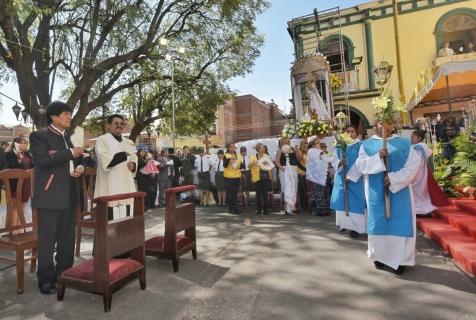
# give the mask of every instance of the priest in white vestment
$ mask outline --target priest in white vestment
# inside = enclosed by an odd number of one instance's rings
[[[410,140],[392,134],[394,127],[393,123],[388,123],[387,128],[388,144],[387,149],[383,149],[383,140],[381,135],[383,128],[382,124],[378,125],[379,136],[374,136],[362,142],[355,165],[349,171],[347,176],[351,181],[357,182],[363,174],[368,214],[367,226],[368,240],[368,255],[378,269],[382,269],[387,266],[393,269],[395,274],[400,275],[405,271],[405,266],[415,266],[416,218],[412,189],[411,185],[420,162],[417,154],[411,146]],[[390,195],[391,215],[390,219],[386,219],[384,184],[389,185]],[[383,160],[384,156],[388,156],[388,164],[386,169]],[[387,168],[388,177],[384,179],[384,172]]]
[[[122,137],[123,129],[125,125],[125,119],[120,114],[110,115],[107,121],[107,128],[109,132],[99,137],[96,143],[95,149],[97,157],[97,173],[94,197],[115,195],[125,193],[129,193],[138,191],[134,182],[134,177],[138,161],[134,144],[131,140]],[[132,212],[133,198],[127,200],[115,201],[109,203],[109,219],[116,219],[124,217]]]

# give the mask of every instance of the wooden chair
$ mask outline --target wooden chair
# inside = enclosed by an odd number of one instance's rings
[[[16,264],[17,281],[17,294],[23,293],[24,285],[24,271],[25,261],[31,261],[30,272],[36,272],[37,248],[38,241],[37,232],[37,218],[35,209],[32,213],[32,222],[27,223],[24,214],[24,205],[22,202],[22,195],[24,182],[30,180],[32,183],[33,170],[28,171],[21,169],[8,169],[0,172],[0,179],[3,183],[5,189],[6,201],[6,220],[5,227],[0,228],[0,234],[4,234],[0,238],[0,249],[15,252],[15,258],[7,257],[0,257],[1,260],[7,260]],[[14,198],[12,193],[10,181],[17,180],[16,192]],[[31,250],[31,256],[25,256],[26,250]]]
[[[196,240],[195,204],[193,202],[176,206],[175,194],[195,189],[196,188],[192,185],[178,187],[165,190],[166,198],[165,225],[165,234],[163,235],[154,237],[146,241],[145,248],[147,256],[153,256],[163,258],[172,259],[174,272],[177,272],[179,263],[178,258],[191,250],[193,259],[197,259]],[[183,231],[184,235],[177,235]]]
[[[111,308],[112,296],[114,291],[120,288],[126,283],[138,277],[142,291],[146,288],[146,276],[144,246],[145,239],[144,220],[144,198],[146,194],[142,192],[131,193],[95,198],[93,202],[97,204],[96,211],[94,243],[94,258],[86,261],[63,272],[58,280],[58,288],[57,297],[59,301],[63,300],[66,286],[103,295],[104,312],[108,312]],[[129,199],[134,198],[134,216],[108,221],[108,202]],[[121,259],[111,258],[127,252],[131,252],[131,259]]]
[[[81,176],[83,203],[82,209],[78,210],[76,221],[76,242],[75,253],[76,257],[80,257],[80,251],[82,236],[85,235],[90,236],[94,236],[94,231],[96,225],[95,220],[95,210],[92,205],[93,203],[95,186],[96,176],[96,168],[86,168],[84,174]],[[93,232],[89,233],[84,233],[83,229],[93,230]]]

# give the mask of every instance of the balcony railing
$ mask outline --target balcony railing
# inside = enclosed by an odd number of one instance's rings
[[[434,66],[439,66],[445,63],[450,62],[461,61],[476,60],[476,51],[472,53],[459,54],[445,57],[436,57],[433,62]]]
[[[346,90],[346,84],[349,92],[356,91],[360,90],[359,89],[358,73],[357,70],[348,70],[350,71],[332,73],[334,74],[332,75],[337,75],[341,80],[342,85],[338,88],[333,88],[333,92],[335,93],[339,93],[347,91]]]

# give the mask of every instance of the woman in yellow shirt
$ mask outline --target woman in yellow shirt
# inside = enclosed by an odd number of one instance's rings
[[[241,155],[236,153],[236,149],[235,145],[231,143],[232,144],[227,145],[227,152],[226,152],[223,160],[224,170],[224,179],[227,198],[228,212],[234,214],[238,214],[242,212],[237,208],[237,197],[240,185],[241,175],[241,170],[243,163]]]
[[[266,147],[262,143],[258,143],[255,148],[257,152],[256,156],[251,156],[250,159],[251,179],[255,186],[256,194],[256,214],[260,215],[261,213],[268,214],[268,205],[267,194],[270,187],[271,181],[271,175],[270,171],[274,166],[272,159],[267,155],[266,151]],[[262,166],[258,165],[261,159]],[[265,162],[269,165],[268,168],[265,168],[266,163]]]

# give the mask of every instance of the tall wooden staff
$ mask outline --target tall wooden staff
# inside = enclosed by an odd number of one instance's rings
[[[385,202],[386,214],[386,218],[388,221],[391,217],[390,196],[390,192],[389,187],[385,185],[385,181],[388,176],[388,157],[387,155],[383,157],[383,161],[385,166],[384,177]],[[382,134],[383,144],[383,148],[387,150],[387,123],[384,119],[383,123]]]
[[[344,201],[344,205],[345,215],[349,217],[349,208],[348,191],[347,178],[346,180],[347,175],[346,160],[346,142],[341,138],[337,137],[337,139],[336,139],[339,143],[341,147],[342,152],[341,157],[342,155],[342,160],[344,160],[344,164],[342,165],[343,183]],[[344,112],[341,111],[335,116],[338,128],[342,131],[342,134],[347,123],[347,117]]]
[[[346,180],[347,175],[346,160],[346,147],[345,149],[342,145],[342,158],[344,161],[344,163],[342,167],[343,175],[343,181],[344,201],[344,205],[345,215],[348,216],[349,216],[349,208],[348,191],[347,178]]]

